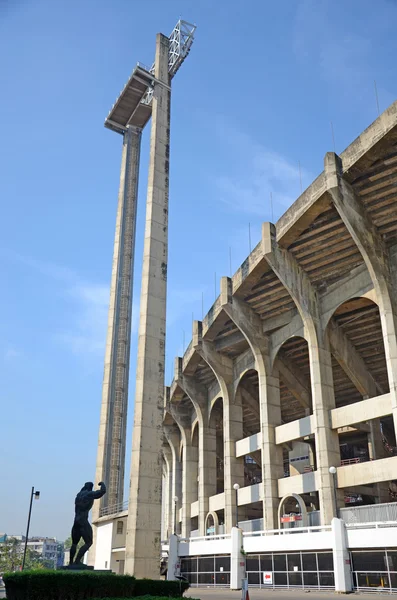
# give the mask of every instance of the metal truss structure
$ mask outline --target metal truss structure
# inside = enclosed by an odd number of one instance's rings
[[[168,68],[170,75],[170,79],[172,79],[188,55],[194,40],[194,35],[196,28],[196,26],[183,20],[179,20],[171,33],[169,37],[170,42],[169,47],[169,59]],[[148,105],[151,103],[153,95],[153,87],[150,87],[140,103]],[[154,75],[154,63],[148,72]]]

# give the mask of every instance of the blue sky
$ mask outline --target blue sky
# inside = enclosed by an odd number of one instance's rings
[[[397,4],[391,0],[308,0],[271,2],[264,0],[145,0],[0,0],[1,93],[0,98],[0,195],[2,207],[0,253],[3,286],[0,298],[0,413],[1,435],[0,468],[0,531],[15,534],[25,530],[30,487],[35,484],[43,496],[34,506],[31,533],[66,538],[72,522],[74,496],[83,483],[94,476],[108,299],[122,137],[103,128],[103,121],[136,62],[152,63],[157,31],[169,34],[179,16],[198,25],[196,40],[188,59],[173,81],[171,148],[169,280],[166,381],[171,380],[173,359],[190,340],[192,315],[200,319],[203,293],[205,313],[213,302],[220,275],[229,275],[229,247],[234,272],[249,252],[249,222],[253,247],[259,240],[261,221],[271,220],[270,191],[273,196],[273,216],[275,221],[301,192],[299,165],[304,189],[322,169],[324,153],[333,149],[330,120],[334,127],[336,151],[340,152],[378,116],[373,83],[376,79],[381,112],[397,97],[395,68]],[[138,216],[128,448],[131,444],[137,323],[147,175],[148,127],[143,138]]]

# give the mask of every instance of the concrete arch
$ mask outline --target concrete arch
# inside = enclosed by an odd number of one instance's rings
[[[295,418],[302,418],[307,415],[307,409],[312,413],[313,408],[312,397],[309,346],[307,341],[303,336],[293,335],[286,340],[280,347],[271,365],[273,376],[278,378],[281,385],[280,390],[284,389],[284,402],[281,404],[284,409],[292,403],[291,407],[296,413]]]
[[[252,362],[252,366],[246,367],[238,376],[235,380],[234,383],[234,391],[236,392],[241,382],[247,374],[248,373],[252,371],[255,371],[259,378],[259,374],[257,368],[256,369],[254,359]]]
[[[260,404],[259,389],[259,374],[256,368],[246,369],[240,379],[235,392],[235,404],[241,405],[242,413],[242,418],[243,430],[245,437],[259,433],[261,429]]]
[[[211,511],[207,513],[205,520],[205,535],[207,535],[208,524],[209,518],[213,518],[214,528],[214,535],[217,535],[219,530],[219,521],[217,513],[213,511]]]
[[[349,302],[356,300],[365,300],[370,303],[375,304],[380,311],[380,305],[376,298],[376,293],[373,287],[373,294],[368,293],[364,293],[360,295],[353,293],[339,302],[337,306],[333,310],[329,310],[323,318],[323,326],[325,330],[328,326],[330,321],[340,307]]]
[[[209,422],[210,422],[212,414],[213,409],[217,401],[220,400],[222,401],[222,409],[224,404],[224,397],[223,399],[222,395],[217,395],[216,397],[211,400],[209,408],[208,421]]]
[[[284,496],[281,500],[279,504],[278,511],[278,523],[281,528],[281,517],[283,512],[283,508],[286,501],[290,498],[294,498],[299,505],[300,511],[301,516],[302,514],[302,527],[308,527],[308,522],[307,509],[305,504],[302,498],[299,494],[291,493]]]
[[[191,431],[191,444],[193,444],[193,440],[197,431],[197,435],[198,437],[199,423],[198,418],[196,418],[192,424]]]
[[[245,374],[249,370],[253,369],[257,370],[256,368],[255,359],[254,355],[250,346],[249,346],[245,352],[242,357],[235,362],[233,366],[233,373],[234,379],[233,383],[235,392],[238,386],[241,379]]]
[[[371,298],[360,296],[354,296],[338,305],[330,316],[327,323],[326,334],[334,360],[333,367],[334,381],[338,381],[342,376],[346,382],[342,396],[346,395],[346,385],[350,399],[342,404],[358,402],[364,398],[372,398],[390,392],[385,348],[380,309],[379,304]],[[367,348],[370,345],[376,346],[376,355],[367,354]],[[335,383],[335,397],[338,399],[338,387]],[[335,373],[341,374],[335,377]]]

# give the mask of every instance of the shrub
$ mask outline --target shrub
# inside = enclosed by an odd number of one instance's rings
[[[112,573],[96,573],[92,571],[70,571],[38,570],[4,574],[3,578],[6,588],[7,600],[83,600],[97,598],[130,598],[134,596],[135,577],[125,575],[116,575]]]
[[[189,583],[185,581],[170,581],[162,580],[140,579],[135,580],[134,597],[148,596],[174,598],[181,597],[186,590],[190,587]]]

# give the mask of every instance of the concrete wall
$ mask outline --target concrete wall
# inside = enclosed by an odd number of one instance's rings
[[[98,524],[97,529],[96,546],[95,563],[94,568],[100,570],[111,569],[111,555],[112,547],[113,525],[113,521]]]

